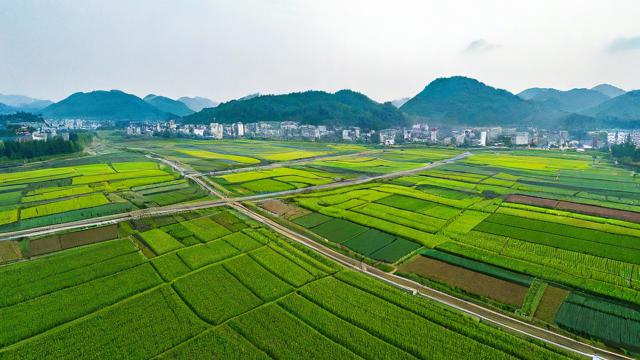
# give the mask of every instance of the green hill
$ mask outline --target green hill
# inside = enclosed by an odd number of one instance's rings
[[[179,116],[186,116],[195,112],[182,102],[168,98],[169,97],[160,96],[149,94],[143,98],[144,101],[152,105],[161,111]]]
[[[214,108],[206,108],[199,112],[183,118],[184,123],[204,123],[217,122],[221,123],[271,121],[297,121],[303,124],[340,126],[356,126],[366,129],[378,129],[406,125],[407,122],[400,112],[390,103],[381,104],[373,101],[364,95],[350,90],[342,90],[333,94],[321,91],[310,91],[280,95],[267,95],[254,97],[246,100],[235,100],[223,103]]]
[[[152,105],[133,95],[117,90],[109,91],[94,91],[86,93],[81,92],[73,94],[62,101],[53,104],[42,110],[42,114],[46,117],[51,118],[77,118],[97,120],[138,121],[149,121],[166,120],[172,116],[158,109]]]
[[[591,116],[599,120],[605,125],[609,127],[636,128],[640,125],[640,90],[635,90],[613,98],[601,104],[582,112],[585,115]]]
[[[535,103],[526,101],[505,90],[493,88],[471,78],[456,76],[448,78],[440,78],[433,81],[421,92],[401,106],[400,110],[412,117],[425,120],[437,125],[461,125],[478,126],[501,125],[525,125],[535,121],[541,124],[549,124],[560,116],[558,112]]]

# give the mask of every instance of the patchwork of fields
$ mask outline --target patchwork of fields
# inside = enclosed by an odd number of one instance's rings
[[[476,358],[563,359],[571,356],[491,327],[424,299],[413,296],[372,278],[347,270],[283,238],[257,223],[227,209],[209,210],[141,220],[120,224],[117,239],[57,252],[42,258],[0,267],[0,359],[105,358],[379,358]]]
[[[456,358],[561,358],[565,356],[494,329],[350,271],[303,249],[227,208],[210,210],[139,220],[86,231],[0,243],[0,264],[46,254],[40,259],[0,266],[0,335],[0,358],[50,358],[83,356],[185,358],[203,357],[318,358]],[[497,152],[479,151],[466,159],[409,175],[263,201],[257,204],[288,226],[358,260],[527,321],[541,324],[640,354],[640,182],[633,173],[587,155],[529,151]],[[459,150],[428,148],[367,148],[362,146],[287,142],[163,140],[129,142],[198,171],[224,171],[207,177],[230,196],[274,193],[369,176],[419,169],[431,162],[458,156]],[[166,166],[138,156],[131,159],[81,161],[58,166],[0,173],[0,231],[25,229],[128,211],[207,198],[209,194],[190,180],[179,176]]]
[[[208,195],[194,184],[185,179],[181,179],[169,169],[157,163],[148,161],[81,163],[74,165],[28,170],[17,168],[10,172],[0,173],[0,231],[7,231],[31,228],[130,211],[137,208],[167,205],[202,198]]]
[[[398,149],[370,150],[365,153],[327,157],[320,160],[312,160],[294,166],[252,170],[213,176],[210,179],[230,191],[231,194],[243,196],[255,194],[284,191],[314,186],[371,175],[377,175],[420,168],[431,162],[457,156],[460,152],[455,150],[420,148],[410,149]]]
[[[567,330],[633,351],[639,351],[640,335],[635,329],[640,307],[640,224],[633,220],[640,212],[636,198],[640,193],[640,182],[627,170],[616,168],[587,156],[554,154],[547,157],[535,152],[489,153],[481,152],[459,162],[392,180],[299,195],[288,200],[284,205],[298,207],[306,211],[288,211],[282,216],[291,223],[333,243],[335,248],[375,264],[391,264],[404,276],[514,313],[528,320],[548,322]],[[572,305],[576,296],[586,296],[594,302],[614,304],[622,309],[616,312],[621,325],[634,334],[626,336],[594,329],[606,323],[606,306],[590,308],[588,314],[596,320],[586,324],[567,314],[586,313],[583,306],[579,309]],[[532,197],[539,200],[525,204]]]
[[[164,158],[180,163],[195,171],[204,172],[217,171],[289,161],[301,160],[318,157],[364,152],[370,150],[366,147],[358,145],[338,144],[328,144],[288,141],[284,142],[270,141],[238,140],[202,140],[180,139],[164,139],[153,138],[144,140],[136,139],[122,139],[128,148],[157,154]]]

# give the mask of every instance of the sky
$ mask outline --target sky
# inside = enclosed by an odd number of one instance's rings
[[[25,95],[57,101],[75,92],[102,89],[118,89],[141,96],[151,93],[177,98],[183,96],[204,96],[217,101],[225,101],[252,93],[276,94],[313,89],[333,92],[346,87],[364,93],[376,101],[386,101],[415,95],[435,78],[459,75],[474,77],[489,85],[517,92],[530,87],[551,87],[566,89],[610,83],[628,90],[640,88],[640,7],[636,0],[506,0],[388,1],[366,0],[81,0],[2,0],[0,7],[0,93]]]

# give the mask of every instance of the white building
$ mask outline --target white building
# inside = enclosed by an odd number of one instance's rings
[[[484,147],[485,145],[486,147],[487,139],[487,131],[481,131],[480,134],[479,145]]]
[[[358,127],[353,127],[351,128],[342,130],[342,139],[346,141],[354,141],[359,139],[360,137],[360,128]]]
[[[512,144],[515,145],[528,145],[529,143],[529,133],[527,132],[517,132],[512,138]]]
[[[233,125],[234,132],[236,137],[243,137],[245,132],[243,123],[242,122],[238,122]]]
[[[31,134],[32,136],[32,140],[37,141],[43,141],[47,140],[47,134],[42,132],[41,132],[36,131]]]
[[[382,129],[384,130],[380,130],[380,144],[385,145],[393,145],[395,144],[395,140],[397,133],[398,129]]]
[[[438,130],[437,128],[432,128],[430,132],[430,140],[432,143],[436,143],[437,142],[437,138]]]
[[[194,127],[192,131],[194,136],[203,137],[205,133],[205,127],[196,127],[195,129]]]
[[[224,128],[222,124],[218,123],[211,123],[209,126],[209,135],[215,139],[222,139],[223,137],[224,132]]]
[[[320,132],[319,127],[317,127],[313,125],[300,125],[299,129],[300,133],[300,136],[304,138],[316,139],[320,137]]]

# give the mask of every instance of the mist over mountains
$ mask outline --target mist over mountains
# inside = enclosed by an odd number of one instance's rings
[[[0,114],[5,114],[17,112],[21,111],[26,112],[37,112],[53,103],[48,100],[37,99],[22,95],[8,95],[0,94]]]
[[[584,88],[565,90],[549,88],[529,88],[517,94],[487,85],[475,79],[461,76],[435,79],[415,96],[384,103],[375,102],[363,94],[348,90],[331,93],[320,91],[308,91],[276,95],[253,94],[220,104],[204,97],[182,97],[176,100],[160,95],[149,94],[143,98],[117,90],[106,91],[102,90],[75,93],[56,103],[20,95],[0,95],[0,113],[23,111],[42,114],[46,118],[81,118],[95,120],[138,121],[162,121],[172,119],[186,123],[281,121],[295,121],[305,124],[341,126],[355,126],[370,129],[404,126],[417,122],[425,122],[437,126],[534,126],[546,128],[640,128],[640,91],[626,91],[608,84],[601,84],[589,89]]]

